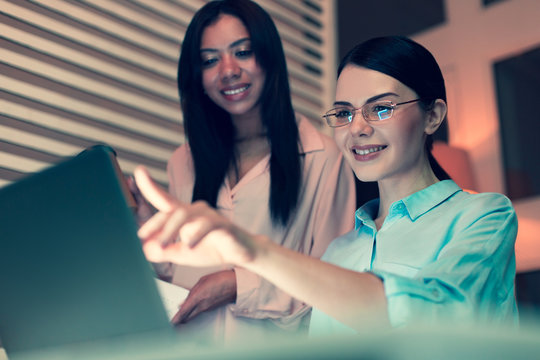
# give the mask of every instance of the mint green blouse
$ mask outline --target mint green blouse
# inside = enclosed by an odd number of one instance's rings
[[[351,270],[372,272],[383,280],[391,325],[397,327],[413,323],[434,324],[444,322],[459,324],[466,322],[517,325],[517,310],[514,292],[515,262],[514,245],[517,233],[517,217],[509,199],[503,195],[494,193],[471,194],[463,191],[451,180],[443,180],[392,204],[382,227],[377,231],[374,221],[378,211],[379,199],[370,201],[356,211],[354,230],[334,240],[323,256],[323,260]],[[314,308],[309,331],[313,334],[330,334],[338,332],[353,332],[350,328]]]

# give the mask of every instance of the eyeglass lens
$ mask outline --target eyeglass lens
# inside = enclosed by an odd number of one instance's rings
[[[361,109],[363,117],[369,121],[379,121],[391,118],[393,111],[393,104],[387,101],[385,102],[377,102],[364,105]],[[347,124],[351,122],[357,109],[347,106],[342,106],[333,109],[327,112],[326,116],[327,121],[330,126],[339,126]]]
[[[366,120],[373,121],[379,121],[388,119],[392,116],[393,112],[393,105],[388,102],[379,102],[371,104],[367,104],[362,107],[363,114]]]

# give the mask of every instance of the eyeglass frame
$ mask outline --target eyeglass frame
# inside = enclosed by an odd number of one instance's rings
[[[362,110],[361,112],[363,117],[367,122],[374,123],[390,119],[393,115],[394,110],[397,106],[415,102],[427,100],[422,98],[415,99],[399,103],[395,103],[390,100],[380,100],[372,102],[367,103],[361,106],[356,108],[351,106],[352,113],[350,117],[348,122],[340,125],[331,125],[329,122],[329,117],[335,116],[335,113],[329,115],[329,113],[338,108],[335,107],[327,111],[322,117],[325,118],[326,122],[329,126],[333,128],[340,127],[350,124],[354,118],[358,110]],[[362,109],[369,105],[373,105],[375,103],[388,103],[392,110],[392,112],[389,117],[385,118],[386,119],[372,120],[367,118]]]

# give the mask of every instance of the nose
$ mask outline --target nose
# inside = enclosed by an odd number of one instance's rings
[[[353,136],[369,136],[373,134],[373,128],[369,122],[365,119],[360,111],[355,113],[355,114],[351,122],[348,127],[350,132]]]
[[[241,69],[233,55],[226,55],[222,57],[220,72],[222,81],[226,82],[232,80],[236,79],[240,77]]]

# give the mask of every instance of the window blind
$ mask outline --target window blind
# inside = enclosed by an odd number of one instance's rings
[[[0,186],[13,182],[25,175],[42,169],[97,143],[107,143],[116,150],[121,168],[128,175],[138,163],[146,165],[156,180],[167,185],[166,163],[173,150],[185,141],[176,83],[177,63],[184,34],[194,12],[204,4],[204,0],[80,0],[0,0]],[[331,102],[335,66],[333,32],[328,25],[334,14],[332,1],[319,0],[259,0],[275,21],[285,49],[295,110],[321,127],[320,115]]]

